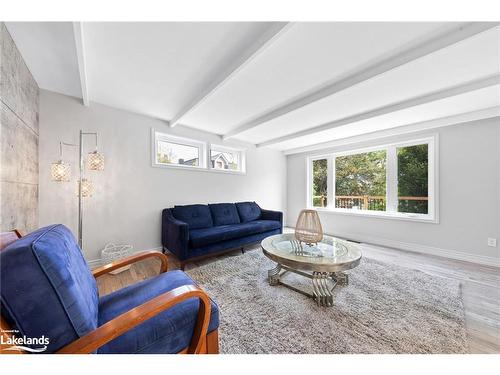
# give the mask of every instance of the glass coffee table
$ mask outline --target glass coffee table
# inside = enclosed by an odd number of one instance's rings
[[[282,285],[312,298],[319,306],[333,306],[333,299],[332,290],[337,285],[348,285],[348,276],[344,271],[354,268],[360,263],[362,255],[359,245],[348,241],[325,235],[322,241],[315,244],[300,243],[292,233],[269,236],[260,243],[264,254],[273,261],[277,263],[276,267],[268,271],[268,281],[270,286]],[[288,271],[308,278],[312,280],[312,289],[308,291],[286,283],[281,279]]]

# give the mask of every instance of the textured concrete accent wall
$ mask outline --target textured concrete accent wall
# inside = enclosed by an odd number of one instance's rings
[[[25,232],[32,231],[38,227],[38,138],[39,87],[31,74],[4,24],[0,23],[0,134],[1,141],[0,160],[0,231],[17,228]]]

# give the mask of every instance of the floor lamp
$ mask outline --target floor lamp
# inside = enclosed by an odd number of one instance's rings
[[[78,242],[81,249],[83,245],[82,235],[83,227],[83,198],[92,196],[93,188],[92,182],[84,177],[85,168],[84,161],[83,140],[84,136],[95,136],[95,148],[93,152],[88,153],[87,164],[89,170],[97,170],[102,171],[104,168],[104,156],[98,152],[98,133],[94,132],[89,133],[80,130],[79,137],[79,143],[75,144],[60,142],[59,147],[60,157],[58,161],[51,164],[51,172],[52,180],[58,182],[69,182],[71,179],[71,165],[63,160],[63,146],[78,147],[79,149],[79,176],[77,188],[78,204]]]

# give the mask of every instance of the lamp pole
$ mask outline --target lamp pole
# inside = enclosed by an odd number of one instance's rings
[[[80,129],[79,138],[79,166],[80,170],[78,192],[78,243],[81,249],[83,249],[83,240],[82,236],[83,228],[83,218],[82,185],[84,169],[83,152],[83,133]]]
[[[84,177],[85,168],[84,167],[84,161],[83,138],[87,135],[91,135],[95,137],[95,151],[90,153],[89,154],[89,169],[94,170],[102,170],[104,165],[104,160],[102,155],[97,152],[98,139],[97,141],[98,135],[96,132],[84,132],[80,129],[79,136],[79,144],[73,144],[60,142],[60,160],[52,164],[51,172],[54,181],[65,182],[70,180],[70,165],[63,162],[63,154],[62,152],[63,146],[71,146],[79,148],[79,168],[78,193],[78,231],[77,235],[80,248],[84,247],[83,246],[83,197],[91,195],[92,186]],[[85,191],[84,188],[84,182],[85,184]]]

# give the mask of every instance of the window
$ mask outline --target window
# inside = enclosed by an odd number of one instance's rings
[[[183,168],[195,170],[234,173],[241,174],[245,173],[246,165],[246,154],[244,149],[235,148],[218,145],[209,145],[205,142],[158,132],[152,129],[152,165],[156,167]]]
[[[386,150],[377,151],[341,156],[335,158],[335,207],[340,208],[366,210],[385,211],[386,205]]]
[[[312,160],[313,176],[313,207],[327,207],[328,202],[327,173],[328,161],[329,160],[325,159]]]
[[[438,136],[429,138],[407,142],[377,146],[372,148],[325,155],[309,158],[309,175],[308,194],[309,206],[330,211],[346,213],[429,221],[437,222],[435,187],[435,138]]]
[[[428,214],[428,144],[426,144],[397,148],[397,155],[398,163],[397,167],[398,175],[398,211],[400,212]]]
[[[206,152],[206,144],[202,142],[157,132],[153,132],[154,136],[154,165],[159,166],[167,166],[191,168],[206,168],[206,160],[205,156]]]
[[[210,155],[209,168],[216,170],[234,172],[245,172],[245,152],[240,149],[229,148],[224,146],[215,145],[211,145],[210,150]]]

